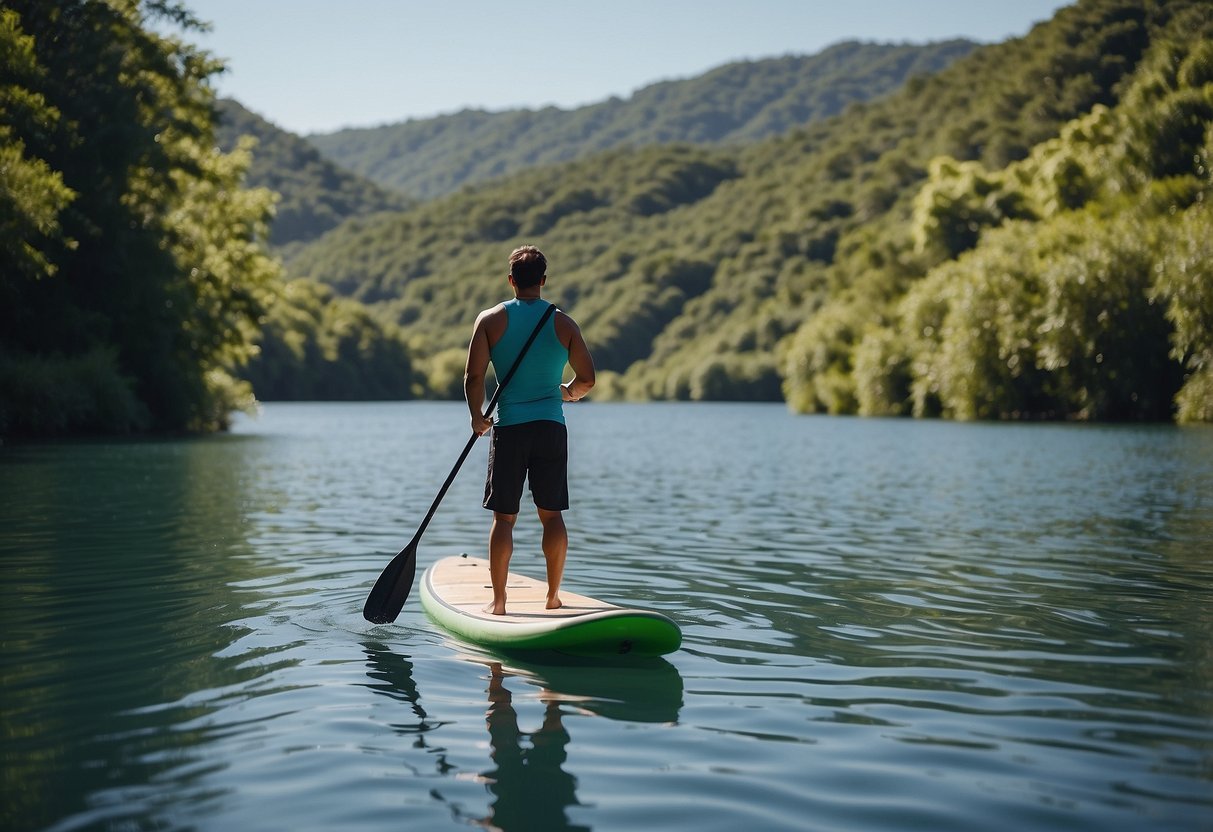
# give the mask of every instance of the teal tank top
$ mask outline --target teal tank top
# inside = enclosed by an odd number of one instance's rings
[[[528,350],[512,379],[499,398],[496,425],[506,426],[542,420],[564,423],[560,385],[568,358],[568,349],[557,339],[554,313],[545,323]],[[508,373],[527,339],[550,304],[539,299],[529,301],[514,299],[503,304],[507,311],[508,319],[506,331],[499,341],[490,348],[490,356],[497,378],[501,379]]]

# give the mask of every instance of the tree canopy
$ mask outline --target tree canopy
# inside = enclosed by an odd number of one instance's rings
[[[212,95],[206,81],[220,65],[179,37],[158,34],[147,24],[150,17],[169,20],[186,32],[200,25],[182,6],[167,2],[77,0],[53,3],[14,1],[0,10],[0,198],[4,240],[0,256],[0,432],[26,432],[205,429],[224,424],[231,410],[252,395],[230,372],[251,354],[261,312],[279,272],[262,247],[272,195],[239,187],[247,159],[246,153],[223,154],[214,149]]]
[[[1109,4],[1108,28],[1123,44],[1143,43],[1134,71],[1121,74],[1110,97],[1065,122],[1056,136],[1036,143],[1026,157],[997,168],[947,155],[934,158],[914,198],[906,232],[890,241],[900,261],[915,263],[906,291],[891,294],[874,317],[870,295],[839,292],[795,335],[787,351],[786,386],[791,403],[800,409],[885,414],[941,415],[958,418],[1209,419],[1213,408],[1212,296],[1207,252],[1213,229],[1208,207],[1210,152],[1213,148],[1213,16],[1200,4],[1170,3],[1133,10]],[[867,280],[883,271],[890,286],[899,281],[898,268],[869,270]]]

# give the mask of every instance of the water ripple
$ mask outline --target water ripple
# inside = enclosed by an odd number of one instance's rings
[[[371,627],[359,614],[367,588],[419,523],[467,436],[461,404],[270,405],[261,421],[209,440],[4,447],[0,456],[3,664],[4,828],[331,829],[423,828],[788,830],[953,829],[1193,829],[1213,815],[1213,561],[1213,432],[1150,427],[979,425],[793,417],[775,406],[596,405],[570,408],[573,503],[567,585],[586,594],[665,611],[683,624],[684,649],[662,661],[611,665],[480,652],[436,630],[411,601],[394,627]],[[487,518],[479,503],[485,448],[478,445],[425,535],[419,560],[486,548]],[[528,514],[519,519],[515,569],[541,575],[538,522]]]

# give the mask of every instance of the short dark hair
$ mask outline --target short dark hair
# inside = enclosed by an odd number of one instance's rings
[[[534,246],[526,245],[515,249],[511,254],[509,259],[510,267],[510,274],[519,288],[530,288],[539,284],[546,273],[547,261],[542,252]]]

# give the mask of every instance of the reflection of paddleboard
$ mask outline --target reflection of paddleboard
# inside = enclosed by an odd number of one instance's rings
[[[463,645],[456,655],[463,660],[500,669],[515,694],[533,699],[566,703],[578,710],[620,721],[647,723],[676,723],[683,704],[683,681],[677,669],[665,658],[654,656],[579,656],[553,651],[525,651],[485,648],[474,645]]]
[[[657,612],[625,608],[561,590],[562,608],[546,610],[546,583],[510,572],[507,582],[507,613],[500,617],[483,611],[493,601],[487,560],[462,555],[441,559],[424,572],[421,589],[422,605],[430,617],[445,628],[471,642],[487,646],[514,649],[550,649],[577,654],[596,655],[610,654],[661,655],[677,650],[681,642],[681,631],[672,620]]]

